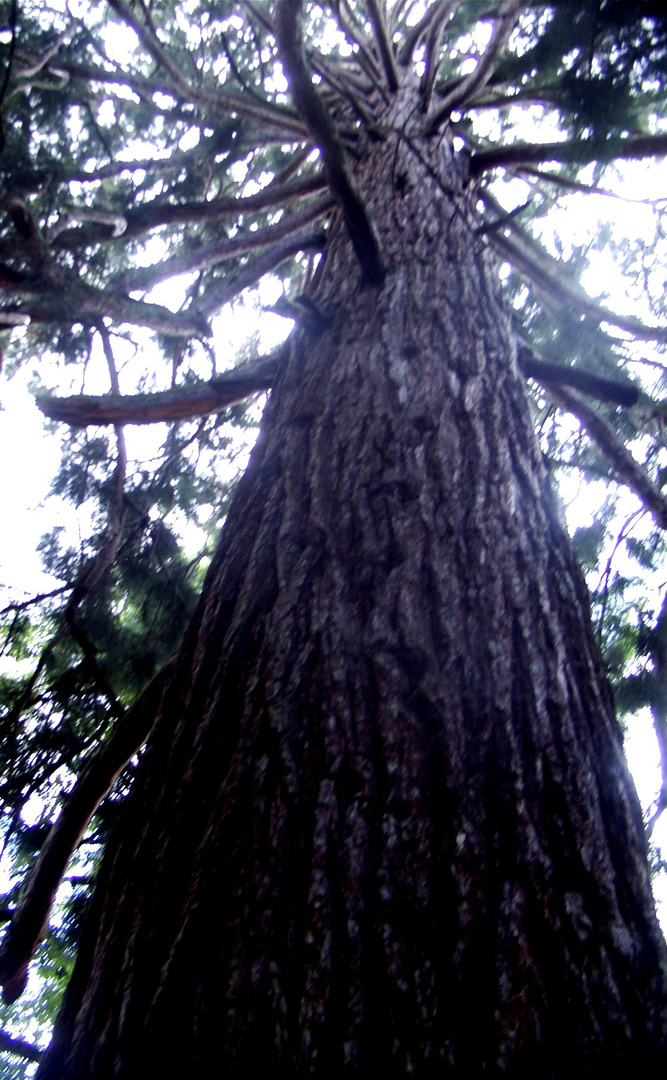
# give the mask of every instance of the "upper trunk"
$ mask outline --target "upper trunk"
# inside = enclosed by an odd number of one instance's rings
[[[125,1078],[162,1069],[194,1076],[217,1059],[220,1076],[247,1077],[260,1067],[275,1076],[370,1074],[560,1076],[576,1061],[578,1074],[599,1077],[610,1064],[661,1061],[666,994],[664,945],[653,911],[641,818],[589,620],[586,592],[548,489],[509,329],[476,219],[464,162],[437,138],[417,145],[402,134],[364,146],[361,178],[380,237],[387,274],[383,288],[362,287],[353,249],[340,220],[331,227],[326,261],[312,292],[329,326],[294,333],[289,364],[271,399],[257,447],[237,494],[117,836],[108,852],[77,965],[41,1078]]]

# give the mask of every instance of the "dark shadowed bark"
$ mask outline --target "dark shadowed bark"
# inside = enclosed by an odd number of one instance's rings
[[[366,146],[360,183],[379,236],[387,276],[381,289],[366,285],[339,213],[313,295],[331,323],[318,332],[298,330],[267,410],[263,430],[229,516],[194,619],[165,692],[133,792],[106,860],[53,1044],[38,1074],[41,1080],[102,1080],[150,1075],[249,1077],[433,1076],[600,1077],[611,1064],[657,1066],[664,1061],[665,946],[654,916],[641,817],[589,621],[586,593],[546,482],[508,321],[501,308],[462,159],[438,138],[415,145],[393,138]],[[388,118],[399,131],[414,103]]]

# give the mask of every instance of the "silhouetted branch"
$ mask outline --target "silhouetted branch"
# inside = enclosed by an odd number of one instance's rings
[[[398,53],[398,62],[403,66],[410,64],[414,53],[433,22],[440,18],[443,9],[455,9],[459,4],[459,0],[452,1],[442,0],[439,4],[433,4],[429,5],[421,19],[413,26],[407,29],[405,38]]]
[[[516,143],[475,152],[471,157],[470,166],[471,175],[476,176],[486,170],[498,167],[507,167],[548,162],[573,163],[582,164],[597,161],[627,160],[661,156],[667,154],[667,133],[653,135],[640,135],[602,139],[565,140],[561,142],[536,144]]]
[[[38,1047],[20,1038],[8,1034],[7,1032],[0,1030],[0,1051],[10,1053],[34,1062],[40,1061],[43,1056],[44,1051]]]
[[[233,95],[223,90],[217,93],[207,93],[194,88],[184,77],[179,67],[171,58],[161,44],[152,27],[136,18],[132,9],[122,0],[109,0],[110,5],[120,18],[133,29],[146,49],[154,58],[167,74],[172,85],[186,100],[196,103],[208,109],[213,108],[226,114],[234,112],[275,124],[286,124],[289,128],[299,130],[300,126],[296,117],[292,116],[284,107],[268,101],[261,102],[254,98],[250,100],[242,96]]]
[[[377,0],[367,0],[369,16],[388,86],[391,92],[396,92],[399,85],[393,46],[387,32],[385,21],[385,5],[381,5]]]
[[[328,194],[290,215],[285,216],[276,224],[251,232],[241,232],[232,238],[224,238],[206,246],[177,255],[152,266],[135,268],[122,274],[117,284],[123,291],[148,290],[157,283],[178,274],[204,270],[260,247],[267,247],[295,234],[297,230],[321,216],[331,207],[333,200]]]
[[[488,81],[492,74],[503,47],[512,31],[519,13],[515,0],[500,4],[499,16],[490,41],[473,72],[454,87],[438,105],[436,112],[429,119],[427,126],[427,133],[435,133],[443,121],[447,119],[453,110],[467,103],[475,92],[483,87]]]
[[[217,219],[226,216],[237,216],[291,202],[300,197],[322,191],[327,187],[326,177],[320,173],[283,184],[269,184],[256,194],[239,198],[229,197],[185,203],[155,202],[128,208],[125,214],[126,226],[124,238],[134,237],[154,228],[166,225],[177,225]],[[66,230],[54,240],[53,247],[69,250],[112,239],[111,228],[98,225],[91,227],[82,227]]]
[[[64,289],[57,295],[21,299],[20,306],[3,308],[3,315],[10,317],[15,314],[29,316],[31,322],[53,322],[68,325],[77,322],[87,325],[97,325],[102,317],[109,317],[117,324],[125,323],[146,327],[166,336],[187,338],[211,336],[211,329],[203,315],[195,310],[175,314],[165,307],[124,297],[116,297],[110,294],[80,287],[73,288],[69,295]]]
[[[59,817],[52,827],[26,885],[0,949],[0,983],[4,986],[3,1001],[11,1003],[21,995],[27,983],[28,965],[45,931],[57,890],[69,860],[95,811],[115,780],[147,738],[156,716],[164,688],[171,673],[170,664],[149,685],[106,744],[91,762],[66,799]]]
[[[618,315],[588,297],[579,285],[565,278],[557,261],[543,251],[528,250],[527,244],[496,233],[490,233],[490,239],[494,246],[517,270],[531,281],[541,293],[547,304],[555,297],[565,304],[575,307],[598,322],[603,321],[626,331],[641,340],[667,342],[667,327],[649,326],[631,316]]]
[[[197,303],[198,310],[207,318],[212,317],[220,311],[223,306],[245,289],[255,284],[260,278],[276,269],[283,262],[299,252],[308,251],[323,251],[326,244],[326,233],[321,227],[312,230],[289,236],[283,241],[274,245],[256,259],[245,264],[232,279],[212,284]]]
[[[523,345],[518,352],[518,363],[525,377],[533,379],[546,386],[566,386],[594,397],[598,400],[612,403],[625,407],[633,407],[646,397],[641,390],[630,383],[621,383],[598,376],[581,369],[539,360]]]
[[[422,112],[427,113],[429,109],[438,69],[440,56],[440,43],[446,22],[451,18],[458,6],[458,0],[449,0],[449,2],[443,2],[434,6],[436,11],[436,16],[431,22],[427,29],[424,47],[424,59],[425,67],[420,86],[420,93],[422,100]]]

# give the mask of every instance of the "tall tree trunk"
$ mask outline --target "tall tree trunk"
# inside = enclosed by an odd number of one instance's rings
[[[295,333],[289,363],[270,401],[258,445],[237,494],[117,836],[107,854],[73,979],[40,1078],[128,1078],[162,1070],[202,1076],[216,1060],[220,1077],[246,1077],[258,1067],[275,1077],[367,1075],[562,1077],[566,1071],[599,1078],[610,1064],[657,1064],[664,1057],[665,946],[654,915],[640,813],[589,619],[587,594],[548,489],[511,336],[475,217],[465,161],[438,139],[415,144],[402,136],[366,145],[359,169],[389,271],[383,288],[364,287],[343,223],[334,220],[314,299],[331,320],[325,329]]]

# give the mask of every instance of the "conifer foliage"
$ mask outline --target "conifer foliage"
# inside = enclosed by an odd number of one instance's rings
[[[29,598],[5,585],[0,693],[0,814],[7,871],[0,972],[5,990],[0,1052],[15,1077],[30,1076],[84,937],[42,1077],[130,1077],[147,1068],[202,1068],[214,1053],[230,1078],[258,1066],[280,1075],[453,1075],[561,1076],[575,1052],[586,1076],[618,1063],[664,1064],[667,991],[664,944],[652,910],[644,829],[624,766],[607,681],[622,713],[650,706],[661,756],[662,789],[645,822],[649,837],[667,803],[667,603],[660,596],[666,514],[663,201],[631,193],[632,163],[656,169],[666,152],[667,21],[652,1],[379,0],[160,0],[52,3],[12,0],[0,6],[0,331],[7,375],[33,372],[37,404],[63,443],[52,491],[86,516],[90,529],[75,547],[62,527],[43,538],[41,552],[54,587]],[[606,502],[572,543],[592,591],[594,626],[546,476],[607,484]],[[562,230],[563,212],[622,198],[643,209],[644,235],[621,241],[611,225],[578,246]],[[590,267],[608,260],[625,276],[624,302],[591,291]],[[237,461],[258,425],[258,395],[270,393],[252,463],[237,486]]]

